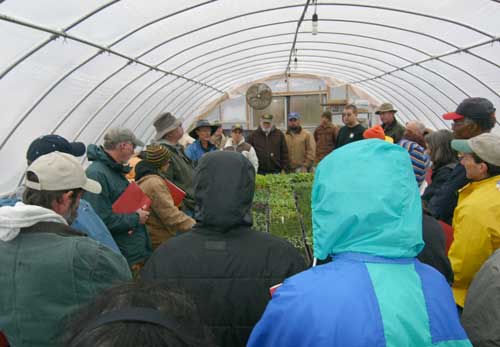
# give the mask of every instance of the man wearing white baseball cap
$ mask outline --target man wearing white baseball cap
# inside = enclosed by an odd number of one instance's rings
[[[475,275],[482,265],[500,245],[500,137],[489,133],[485,133],[467,140],[452,140],[451,147],[462,154],[461,164],[465,167],[467,178],[472,182],[460,190],[457,206],[455,210],[453,219],[454,239],[449,252],[449,256],[454,273],[453,291],[456,303],[463,308],[468,289]]]
[[[45,345],[56,345],[64,326],[64,321],[68,315],[81,305],[92,300],[97,293],[109,287],[117,281],[129,280],[131,275],[125,258],[69,226],[76,217],[80,199],[84,191],[100,194],[101,184],[86,177],[84,170],[76,158],[68,153],[54,152],[37,158],[28,168],[26,174],[26,189],[23,196],[23,202],[0,208],[0,284],[0,326],[12,346]]]

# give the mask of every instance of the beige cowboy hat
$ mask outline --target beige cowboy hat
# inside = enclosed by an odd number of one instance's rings
[[[178,128],[182,123],[174,116],[169,112],[158,115],[153,124],[156,130],[156,133],[153,140],[157,141],[161,139],[168,133]]]
[[[391,103],[386,102],[386,103],[381,104],[377,110],[376,110],[375,114],[379,114],[383,112],[392,112],[396,113],[397,111],[393,106]]]

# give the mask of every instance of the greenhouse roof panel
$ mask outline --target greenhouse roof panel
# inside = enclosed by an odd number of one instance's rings
[[[152,120],[160,112],[169,110],[183,119],[186,126],[229,92],[254,81],[276,75],[286,77],[287,72],[313,74],[356,86],[378,101],[392,101],[401,111],[401,120],[419,118],[428,126],[438,128],[450,125],[440,119],[442,113],[452,109],[467,96],[485,96],[498,106],[500,102],[500,2],[491,0],[417,1],[383,0],[322,1],[186,1],[178,2],[155,0],[144,2],[130,0],[40,1],[17,0],[0,2],[0,39],[3,45],[0,61],[0,92],[3,97],[3,121],[0,130],[0,161],[12,162],[0,187],[0,192],[8,191],[17,184],[25,164],[21,153],[36,136],[48,133],[58,133],[69,138],[98,143],[110,126],[128,126],[146,139],[152,135]],[[319,35],[311,35],[313,11],[319,15]],[[297,65],[292,64],[292,45],[296,48]]]

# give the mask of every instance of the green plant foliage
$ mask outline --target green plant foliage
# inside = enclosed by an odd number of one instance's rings
[[[301,251],[304,251],[304,244],[301,227],[300,218],[302,216],[306,232],[308,245],[312,245],[311,205],[310,207],[313,174],[305,173],[297,173],[299,174],[279,175],[257,175],[256,180],[256,190],[253,205],[254,229],[262,231],[269,230],[270,234],[285,238]],[[294,192],[297,195],[299,211],[297,211],[294,195]]]

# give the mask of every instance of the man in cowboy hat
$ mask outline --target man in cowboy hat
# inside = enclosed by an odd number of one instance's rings
[[[398,143],[403,137],[405,131],[405,127],[400,124],[396,119],[395,115],[397,111],[391,103],[386,102],[381,104],[375,113],[380,116],[383,128],[386,136],[393,137],[394,143]]]
[[[193,182],[193,174],[194,166],[192,162],[186,154],[183,147],[179,142],[184,134],[181,122],[168,111],[157,116],[153,124],[156,130],[156,133],[153,142],[165,146],[172,153],[171,162],[165,176],[167,178],[183,190],[186,194],[182,204],[182,208],[185,213],[191,216],[193,215],[195,206]]]
[[[195,163],[206,153],[217,150],[217,148],[211,141],[211,136],[214,134],[218,127],[218,125],[214,125],[204,119],[202,119],[197,121],[195,126],[189,133],[190,136],[196,139],[195,142],[188,146],[186,150],[186,155]]]

